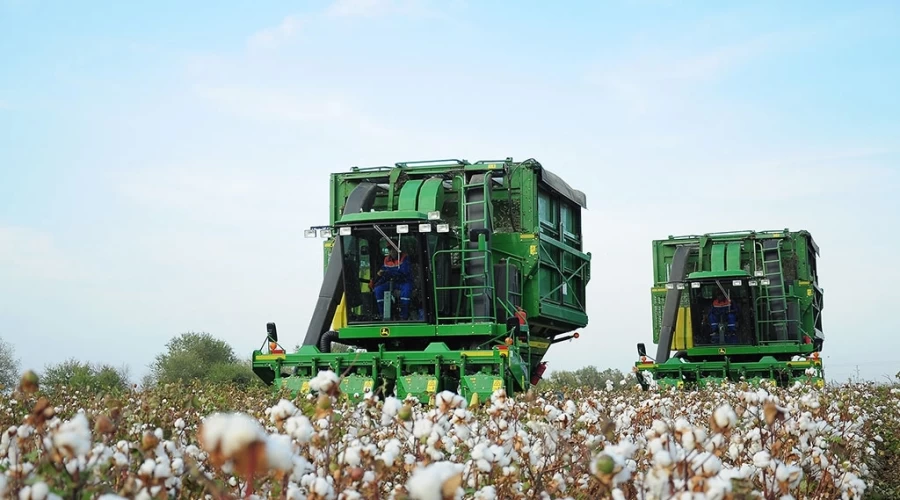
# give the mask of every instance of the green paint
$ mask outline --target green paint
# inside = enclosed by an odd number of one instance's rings
[[[428,212],[439,211],[443,208],[444,202],[444,191],[442,178],[429,178],[423,182],[422,186],[419,192],[418,205],[418,211],[427,214]]]
[[[818,249],[808,231],[785,231],[744,231],[682,236],[652,241],[654,282],[651,292],[653,342],[658,343],[667,292],[668,270],[678,245],[693,245],[697,250],[689,256],[685,271],[688,277],[682,284],[681,307],[690,307],[693,346],[682,350],[681,359],[672,358],[661,364],[635,363],[639,370],[652,372],[656,378],[677,385],[689,382],[704,385],[715,384],[722,380],[773,380],[782,385],[799,380],[821,383],[821,364],[817,376],[807,377],[803,368],[791,361],[794,356],[808,356],[822,349],[816,342],[824,339],[821,320],[822,294],[815,269]],[[734,302],[741,306],[741,315],[737,322],[740,334],[736,342],[729,343],[708,328],[707,318],[713,298],[724,287]],[[768,249],[769,241],[778,242],[777,248]],[[688,337],[677,332],[683,340]]]
[[[340,222],[342,224],[362,223],[379,224],[388,221],[395,223],[401,223],[408,220],[417,222],[427,220],[427,213],[415,211],[398,211],[387,212],[375,212],[348,214],[341,217]]]
[[[725,269],[725,254],[726,246],[723,244],[715,244],[712,246],[711,259],[711,272],[723,272]]]
[[[351,395],[379,388],[424,397],[442,390],[460,391],[465,396],[488,397],[498,379],[510,394],[528,389],[534,371],[542,361],[552,339],[588,325],[586,288],[590,280],[591,254],[584,248],[581,218],[585,197],[533,160],[518,162],[507,159],[494,161],[441,160],[352,169],[330,175],[329,221],[338,235],[340,226],[351,226],[350,236],[341,236],[345,273],[367,272],[366,276],[344,276],[349,324],[339,329],[337,341],[368,352],[323,353],[311,344],[278,360],[265,358],[261,351],[254,352],[254,370],[264,381],[278,386],[284,383],[296,392],[322,368],[348,374],[345,391]],[[375,234],[374,224],[404,249],[414,267],[413,318],[405,321],[395,317],[386,321],[371,317],[372,294],[366,285],[381,266],[382,237]],[[376,194],[371,210],[343,215],[344,206],[354,189],[363,182],[387,187]],[[519,305],[529,320],[517,334],[506,326]],[[489,232],[478,236],[476,245],[468,246],[468,228],[488,226]],[[484,201],[467,200],[466,192],[479,189]],[[466,220],[467,208],[480,207],[480,215]],[[489,298],[486,310],[478,311],[482,293]],[[419,224],[427,222],[432,232],[419,233]],[[484,265],[475,272],[470,259],[479,259]],[[428,221],[428,212],[440,212],[440,220]],[[325,246],[325,263],[331,256],[331,240]],[[409,231],[398,235],[397,226],[406,224]],[[449,226],[450,232],[437,232],[438,224]],[[489,174],[482,180],[472,179],[477,172]],[[528,347],[533,339],[541,348]]]
[[[424,181],[420,179],[415,179],[405,183],[401,189],[399,200],[398,212],[417,212],[419,195],[419,191]]]

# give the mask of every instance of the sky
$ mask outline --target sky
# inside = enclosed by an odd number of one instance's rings
[[[651,343],[651,240],[677,234],[756,229],[807,229],[821,248],[819,267],[824,296],[825,368],[829,380],[880,379],[900,371],[895,325],[900,237],[900,100],[896,87],[900,71],[900,5],[895,2],[678,2],[663,0],[617,0],[578,3],[514,2],[347,0],[296,2],[51,2],[0,0],[0,337],[13,345],[24,368],[40,369],[70,358],[127,366],[137,381],[171,338],[187,331],[205,331],[228,342],[245,358],[264,343],[266,322],[275,321],[285,345],[302,342],[322,276],[321,241],[303,239],[303,228],[328,222],[328,173],[411,160],[534,158],[588,196],[584,240],[594,259],[588,294],[590,323],[576,340],[555,345],[548,354],[549,370],[593,366],[629,370],[636,360],[636,342]]]

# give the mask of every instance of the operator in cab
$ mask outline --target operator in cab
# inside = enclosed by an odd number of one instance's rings
[[[731,343],[737,342],[737,305],[728,298],[720,290],[713,301],[709,314],[709,323],[712,329],[712,337],[715,342],[718,337],[719,326],[723,319],[725,320],[727,329],[727,340]]]
[[[370,282],[370,287],[374,292],[377,303],[376,315],[380,317],[384,308],[385,294],[394,289],[400,289],[400,317],[402,321],[408,319],[411,296],[413,289],[413,277],[409,262],[405,253],[399,252],[393,245],[389,245],[389,254],[385,256],[383,264],[375,279]]]

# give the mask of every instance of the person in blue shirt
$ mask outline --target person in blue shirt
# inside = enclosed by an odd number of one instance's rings
[[[726,342],[731,343],[737,343],[737,318],[739,310],[736,303],[734,303],[722,293],[719,291],[711,307],[708,318],[712,331],[712,337],[714,341],[718,336],[719,325],[723,318],[726,320]]]
[[[391,245],[389,253],[384,259],[382,267],[377,274],[377,278],[370,284],[374,292],[377,303],[377,314],[379,315],[383,312],[385,292],[399,287],[400,293],[400,317],[402,321],[408,319],[411,296],[413,288],[413,277],[409,262],[405,253],[399,252]]]

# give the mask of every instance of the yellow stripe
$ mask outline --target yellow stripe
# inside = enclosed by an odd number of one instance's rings
[[[546,349],[550,346],[550,342],[546,342],[536,341],[533,340],[528,343],[529,347],[531,347],[541,349]]]
[[[636,366],[640,369],[645,368],[651,368],[655,366],[654,364],[650,363],[641,363],[643,364],[639,364]]]
[[[266,355],[260,355],[256,357],[256,360],[261,361],[266,361],[270,360],[283,359],[286,357],[285,354],[270,354]]]
[[[494,357],[494,351],[464,351],[460,353],[468,357]]]

